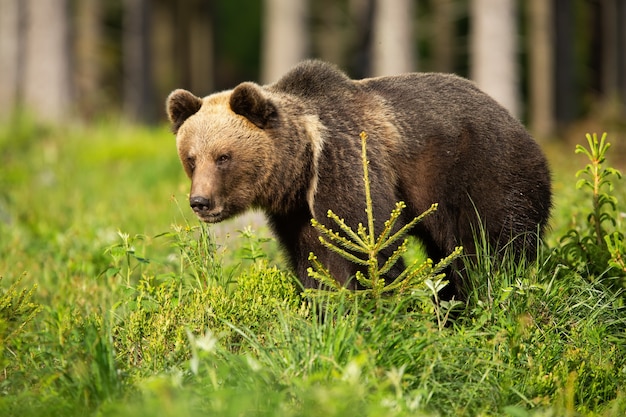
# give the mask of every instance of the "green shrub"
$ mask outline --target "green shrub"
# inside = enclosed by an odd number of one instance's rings
[[[23,332],[25,327],[36,317],[37,313],[41,310],[41,306],[32,300],[33,292],[37,289],[36,285],[29,289],[19,289],[22,277],[21,277],[6,290],[0,289],[0,350],[2,354],[0,357],[0,369],[3,369],[11,363],[11,357],[15,347],[13,341]],[[0,283],[4,279],[0,276]]]
[[[611,283],[612,287],[621,288],[626,282],[626,243],[621,222],[618,198],[613,194],[615,186],[614,181],[621,180],[621,172],[614,168],[603,166],[610,144],[606,140],[606,132],[599,140],[596,134],[587,134],[588,149],[578,144],[575,151],[588,157],[589,162],[584,169],[577,172],[576,176],[580,178],[576,184],[578,190],[586,191],[591,205],[583,218],[576,219],[576,224],[561,239],[553,254],[556,267],[562,266],[590,279],[599,279]]]

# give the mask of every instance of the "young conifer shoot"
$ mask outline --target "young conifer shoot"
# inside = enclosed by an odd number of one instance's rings
[[[398,202],[377,237],[374,225],[373,206],[370,189],[367,153],[367,134],[361,131],[363,177],[365,189],[367,226],[360,223],[355,231],[330,209],[327,214],[328,218],[332,219],[343,233],[334,231],[312,218],[311,223],[320,233],[320,242],[331,251],[356,264],[366,267],[366,274],[360,271],[356,273],[355,278],[363,289],[358,291],[351,291],[335,280],[328,270],[318,259],[314,253],[310,253],[309,259],[313,266],[308,269],[309,275],[321,283],[321,289],[306,289],[305,294],[315,297],[340,297],[370,299],[378,306],[384,297],[405,294],[414,290],[428,288],[432,293],[436,302],[438,302],[437,294],[447,283],[442,272],[455,259],[461,255],[462,247],[458,247],[449,255],[435,264],[430,258],[423,261],[415,260],[408,266],[391,282],[386,282],[384,277],[408,249],[408,233],[418,223],[427,216],[437,210],[437,203],[433,203],[426,211],[398,230],[394,232],[394,227],[402,212],[406,206],[404,202]],[[378,256],[381,250],[402,241],[392,255],[381,264]]]
[[[588,148],[577,144],[575,152],[586,156],[589,161],[584,169],[580,170],[575,174],[578,179],[576,189],[588,192],[591,200],[591,209],[586,215],[580,226],[572,228],[561,238],[559,246],[555,248],[555,256],[557,260],[568,268],[592,279],[603,277],[616,283],[619,289],[626,283],[626,263],[624,259],[626,251],[626,241],[623,233],[620,229],[620,211],[617,198],[614,191],[616,181],[621,179],[622,175],[620,171],[609,166],[604,166],[607,152],[610,147],[606,132],[599,138],[595,133],[586,135]]]

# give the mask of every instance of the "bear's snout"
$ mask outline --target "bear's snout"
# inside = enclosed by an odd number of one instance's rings
[[[214,203],[210,200],[202,196],[191,196],[189,202],[191,207],[196,213],[200,212],[204,212],[212,210]]]
[[[222,210],[216,207],[216,205],[213,199],[208,199],[202,196],[191,196],[189,202],[191,207],[197,216],[201,218],[204,221],[211,222],[215,222],[221,219]]]
[[[200,196],[194,196],[189,198],[189,204],[193,210],[194,211],[203,211],[210,210],[213,205],[213,203],[207,198]]]

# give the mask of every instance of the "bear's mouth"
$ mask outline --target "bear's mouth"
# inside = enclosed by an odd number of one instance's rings
[[[208,223],[214,223],[219,222],[224,219],[224,212],[221,210],[215,210],[211,211],[195,211],[195,213],[201,221]]]

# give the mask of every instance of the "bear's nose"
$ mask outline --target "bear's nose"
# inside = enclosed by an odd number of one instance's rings
[[[197,212],[202,211],[207,211],[211,209],[212,205],[211,201],[208,199],[204,197],[200,196],[192,196],[189,201],[192,209]]]

